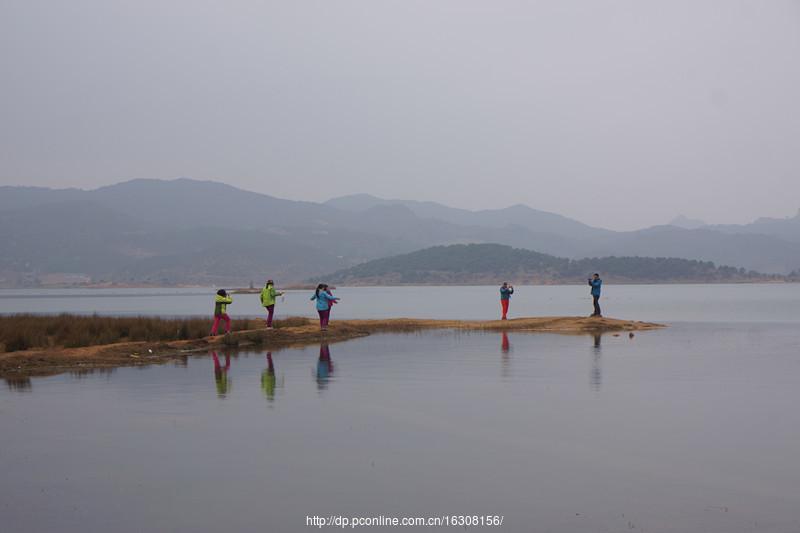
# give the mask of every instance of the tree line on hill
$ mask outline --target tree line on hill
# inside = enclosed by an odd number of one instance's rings
[[[715,282],[786,281],[786,276],[765,274],[728,266],[717,266],[713,262],[664,257],[606,257],[575,259],[564,258],[498,244],[469,244],[463,245],[437,246],[406,254],[379,259],[336,272],[326,278],[332,283],[347,284],[390,284],[493,283],[500,281],[543,283],[582,283],[591,273],[598,272],[608,281],[641,283],[652,282]]]

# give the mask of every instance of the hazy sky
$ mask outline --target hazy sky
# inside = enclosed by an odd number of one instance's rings
[[[747,222],[759,216],[792,216],[800,206],[800,1],[771,0],[550,1],[448,0],[349,1],[55,0],[1,0],[0,13],[0,184],[94,187],[137,177],[214,179],[283,198],[318,200],[361,191],[387,197],[434,200],[465,208],[488,208],[520,203],[570,216],[594,225],[624,229],[666,222],[679,213],[713,222]]]

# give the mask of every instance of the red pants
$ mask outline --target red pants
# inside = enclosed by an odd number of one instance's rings
[[[226,314],[220,315],[215,315],[213,324],[211,332],[211,335],[216,335],[217,333],[219,324],[221,320],[225,322],[226,326],[226,333],[229,333],[231,329],[231,321],[230,317]]]
[[[509,307],[510,300],[501,300],[502,314],[502,318],[503,320],[507,319],[507,315]]]

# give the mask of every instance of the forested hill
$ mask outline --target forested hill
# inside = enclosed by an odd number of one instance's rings
[[[518,283],[582,283],[592,272],[599,272],[607,282],[729,282],[783,280],[781,276],[767,275],[726,266],[716,266],[713,262],[659,257],[615,257],[587,258],[574,260],[498,244],[469,244],[463,245],[437,246],[410,253],[375,260],[336,272],[326,278],[328,282],[352,285],[435,284],[477,284],[507,281]]]

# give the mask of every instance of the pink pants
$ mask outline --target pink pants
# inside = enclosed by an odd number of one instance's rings
[[[321,329],[326,329],[328,325],[330,314],[330,309],[323,311],[322,310],[318,310],[318,312],[320,320],[320,325]]]
[[[231,321],[230,317],[226,314],[220,315],[215,315],[213,324],[211,332],[212,335],[217,335],[218,328],[220,321],[224,321],[226,325],[226,333],[229,333],[231,329]]]

